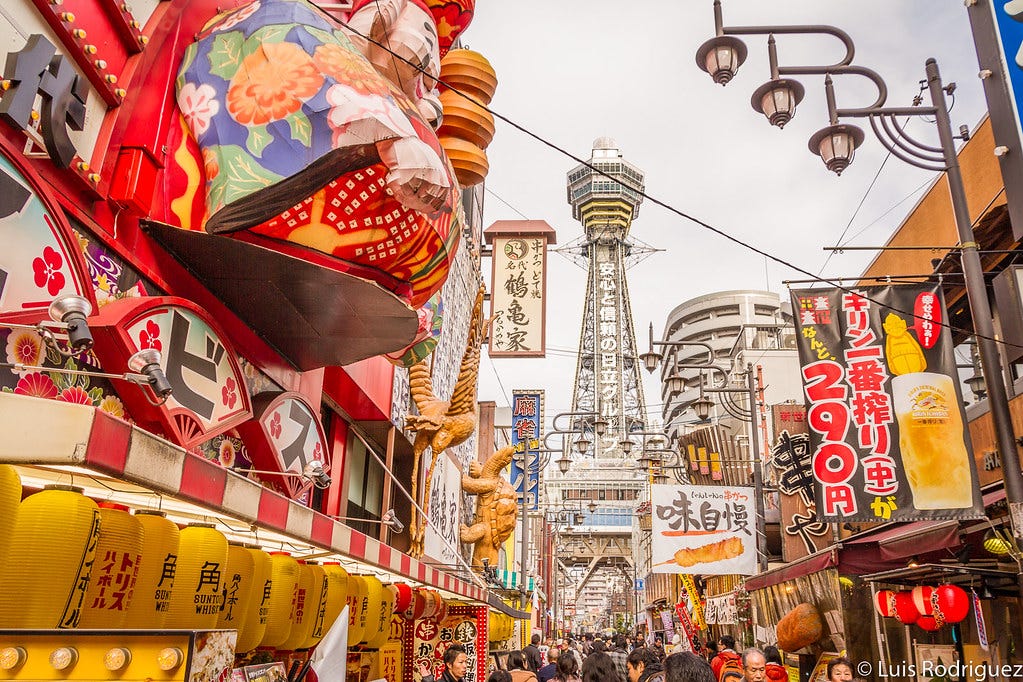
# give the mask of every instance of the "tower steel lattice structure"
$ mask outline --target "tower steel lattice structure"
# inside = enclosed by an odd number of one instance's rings
[[[592,456],[602,460],[623,458],[619,443],[625,434],[646,429],[645,404],[626,274],[626,262],[633,245],[627,240],[632,222],[639,215],[645,176],[640,169],[625,161],[612,138],[602,137],[595,140],[589,165],[583,163],[568,173],[568,200],[573,209],[573,217],[582,223],[584,231],[582,251],[588,262],[586,291],[573,396],[572,412],[598,411],[608,423],[604,437],[593,437]]]
[[[567,575],[578,613],[572,628],[586,630],[613,627],[619,615],[635,618],[635,607],[625,614],[615,614],[612,594],[632,594],[636,572],[634,538],[638,528],[635,515],[636,504],[648,498],[647,477],[636,465],[637,452],[626,453],[619,443],[631,433],[646,431],[647,420],[626,271],[636,252],[649,252],[651,248],[629,242],[629,230],[641,204],[644,178],[642,171],[624,160],[612,138],[597,138],[588,164],[582,164],[568,173],[568,198],[574,217],[582,223],[584,235],[572,245],[571,256],[585,265],[587,280],[572,403],[572,429],[591,443],[584,454],[579,454],[575,437],[565,437],[564,446],[574,459],[567,473],[554,472],[544,480],[544,500],[548,506],[578,510],[582,521],[559,532],[558,562]],[[603,436],[594,433],[592,415],[598,412],[607,425]]]

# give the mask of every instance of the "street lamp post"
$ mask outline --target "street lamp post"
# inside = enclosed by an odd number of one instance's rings
[[[527,574],[529,541],[528,500],[528,492],[530,474],[534,469],[539,477],[539,471],[547,467],[551,453],[560,451],[550,448],[547,441],[553,435],[581,434],[584,430],[571,427],[564,428],[558,427],[558,420],[565,417],[590,418],[589,423],[597,435],[602,435],[606,424],[598,412],[578,411],[555,414],[552,420],[552,431],[544,435],[544,449],[532,451],[525,447],[522,454],[522,477],[521,521],[520,562],[521,572],[519,578],[519,585],[522,609],[525,610],[527,603]],[[566,473],[570,465],[570,460],[565,453],[563,447],[561,451],[563,456],[556,461],[560,471]],[[584,453],[588,447],[588,442],[586,447],[581,448]]]
[[[782,93],[768,98],[773,102],[790,103],[792,108],[784,122],[773,120],[765,105],[761,107],[773,125],[782,125],[792,117],[797,98],[781,75],[824,75],[829,125],[811,137],[810,150],[821,157],[828,169],[840,174],[852,161],[856,147],[864,140],[864,134],[858,127],[838,122],[843,117],[867,118],[876,136],[883,146],[895,156],[915,167],[946,173],[959,241],[966,291],[976,336],[1003,468],[1003,478],[1013,533],[1018,541],[1023,535],[1023,479],[998,349],[995,341],[993,320],[977,243],[974,237],[963,180],[955,148],[955,139],[969,136],[964,126],[957,137],[953,133],[944,95],[954,90],[954,84],[943,86],[936,60],[929,58],[924,66],[932,106],[884,107],[888,89],[880,75],[869,69],[851,64],[854,48],[851,38],[844,31],[830,26],[752,26],[728,27],[723,25],[720,0],[714,0],[716,36],[705,43],[697,53],[697,64],[723,86],[729,82],[746,56],[747,49],[735,35],[768,35],[772,91]],[[846,56],[838,63],[826,66],[778,67],[774,34],[827,34],[837,37],[846,46]],[[869,79],[878,90],[878,99],[870,107],[841,109],[836,106],[832,75],[857,75]],[[941,146],[925,145],[908,136],[896,120],[900,116],[934,117]]]
[[[759,435],[755,418],[757,406],[756,387],[752,364],[747,362],[747,388],[741,389],[704,387],[702,371],[718,372],[724,375],[724,370],[712,362],[713,354],[708,345],[701,342],[679,341],[653,341],[652,322],[650,328],[650,350],[640,356],[649,372],[655,371],[659,362],[663,361],[663,355],[654,351],[654,346],[673,348],[688,346],[701,346],[707,348],[709,359],[707,363],[676,363],[674,367],[675,372],[670,379],[677,377],[677,369],[695,369],[700,371],[700,397],[691,404],[700,420],[707,420],[714,403],[703,394],[708,393],[717,393],[724,394],[747,393],[750,407],[748,415],[737,412],[733,414],[736,418],[750,423],[752,432],[750,436],[753,472],[756,542],[759,571],[766,571],[768,567],[764,505],[763,471],[759,443]]]

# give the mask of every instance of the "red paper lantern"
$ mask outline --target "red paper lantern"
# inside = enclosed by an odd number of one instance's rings
[[[969,612],[970,606],[970,599],[968,594],[958,586],[947,584],[936,587],[932,600],[944,618],[945,622],[952,623],[958,623],[965,619]]]
[[[875,609],[882,617],[892,617],[895,615],[894,606],[894,592],[890,590],[879,590],[875,596]]]
[[[405,612],[409,607],[413,600],[413,589],[408,585],[404,583],[395,583],[388,586],[395,595],[394,612],[399,614]]]
[[[926,615],[921,615],[917,620],[915,624],[925,631],[933,632],[938,630],[941,626],[941,623],[934,616]]]
[[[916,622],[921,615],[914,604],[914,601],[911,592],[907,591],[901,591],[894,594],[895,608],[895,618],[904,624],[912,624]]]
[[[912,600],[915,607],[919,614],[923,616],[928,616],[933,615],[933,609],[932,596],[934,592],[934,588],[927,586],[918,586],[912,589]]]

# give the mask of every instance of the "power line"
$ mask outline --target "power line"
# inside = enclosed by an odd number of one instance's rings
[[[648,193],[643,189],[632,185],[624,178],[615,177],[562,147],[485,105],[438,77],[437,82],[542,145],[589,169],[594,173],[623,186],[649,202],[730,242],[819,282],[827,284],[843,292],[857,295],[867,301],[913,319],[919,318],[915,312],[898,309],[844,285],[839,281],[819,276],[806,269],[745,241]],[[980,335],[974,330],[961,328],[944,321],[929,320],[932,324],[960,333],[990,340],[1007,347],[1019,348],[1023,346],[995,337]],[[395,53],[385,45],[345,24],[349,30],[393,55],[431,78],[420,66]]]

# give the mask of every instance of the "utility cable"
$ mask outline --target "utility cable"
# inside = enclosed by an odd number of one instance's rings
[[[854,294],[867,301],[912,319],[918,318],[915,312],[900,309],[884,303],[838,281],[816,275],[806,269],[745,241],[657,197],[651,196],[642,188],[633,186],[624,178],[614,176],[502,114],[481,103],[474,98],[439,78],[436,81],[463,98],[484,110],[526,136],[599,175],[609,180],[619,183],[645,200],[730,242],[821,283],[827,284],[844,293]],[[975,330],[962,328],[944,321],[928,320],[932,324],[966,335],[985,339],[1007,347],[1019,348],[1023,346],[992,336],[979,335]],[[414,68],[425,73],[419,66],[392,51],[381,43],[344,24],[347,29],[387,51]]]

